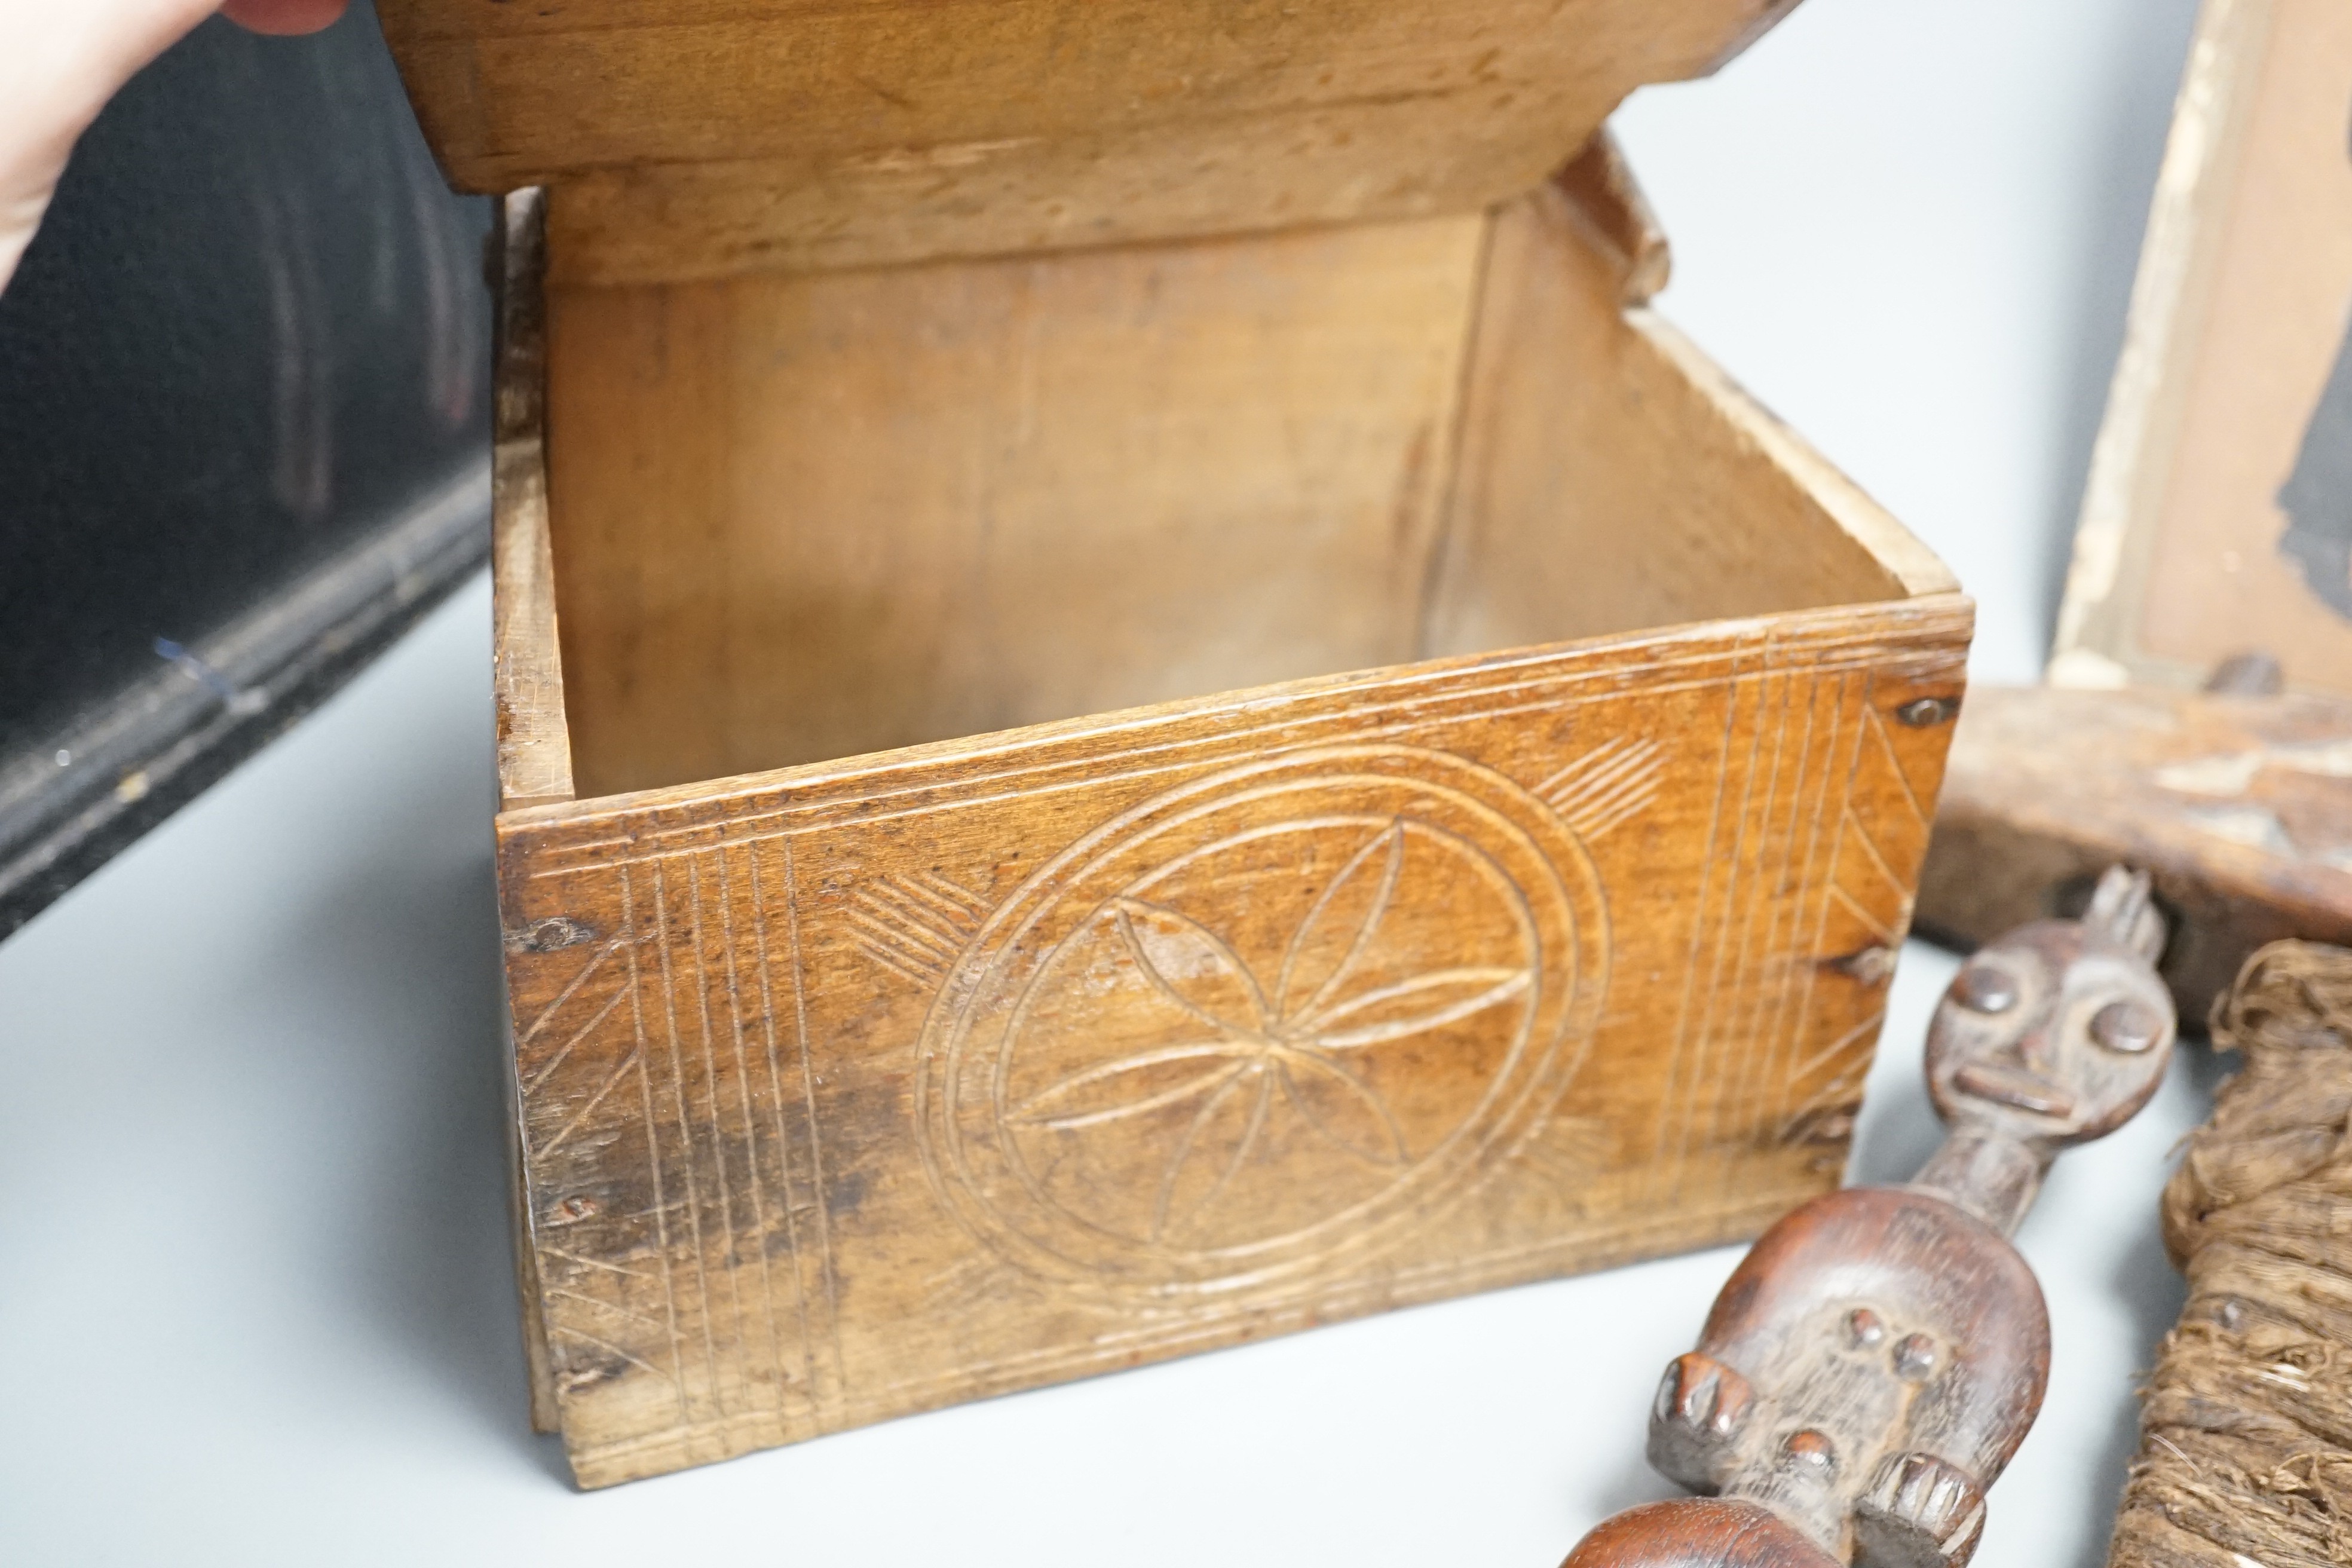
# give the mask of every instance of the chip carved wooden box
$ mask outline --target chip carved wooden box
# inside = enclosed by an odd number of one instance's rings
[[[602,1486],[898,1415],[1413,1303],[1745,1236],[1839,1179],[1960,694],[1971,608],[1928,553],[1645,308],[1665,252],[1600,119],[1632,85],[1705,69],[1775,10],[1706,0],[1464,5],[677,0],[655,26],[618,5],[383,0],[384,24],[445,163],[503,201],[496,557],[500,888],[512,1005],[520,1250],[538,1420],[562,1431],[581,1483]]]

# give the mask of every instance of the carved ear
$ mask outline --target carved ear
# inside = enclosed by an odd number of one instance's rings
[[[1559,1568],[1842,1568],[1838,1560],[1775,1513],[1759,1504],[1738,1500],[1682,1499],[1639,1507],[1616,1515],[1595,1529],[1571,1552]]]
[[[2167,933],[2163,918],[2153,906],[2148,875],[2115,865],[2104,871],[2082,920],[2084,926],[2139,954],[2147,963],[2155,963],[2164,946]]]

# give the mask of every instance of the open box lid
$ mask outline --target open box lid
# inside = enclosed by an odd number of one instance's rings
[[[379,0],[382,22],[433,147],[456,185],[478,192],[548,185],[551,276],[585,283],[677,279],[764,268],[818,269],[1476,210],[1529,190],[1576,152],[1634,86],[1705,74],[1772,25],[1792,0]]]

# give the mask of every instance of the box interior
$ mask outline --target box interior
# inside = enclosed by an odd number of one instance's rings
[[[587,796],[716,778],[1312,676],[1714,619],[1904,597],[1952,585],[1939,564],[1643,307],[1627,308],[1624,268],[1572,199],[1550,185],[1489,213],[1231,239],[883,268],[619,286],[551,284],[546,296],[548,527],[575,794]]]

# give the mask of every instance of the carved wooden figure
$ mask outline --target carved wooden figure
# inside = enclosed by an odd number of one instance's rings
[[[1930,1094],[1951,1131],[1911,1184],[1843,1190],[1807,1203],[1759,1239],[1719,1294],[1697,1349],[1669,1364],[1651,1419],[1648,1455],[1660,1472],[1715,1500],[1654,1504],[1608,1521],[1571,1552],[1565,1568],[1800,1567],[1851,1563],[1872,1568],[1958,1568],[1971,1557],[1985,1521],[1985,1496],[2036,1417],[2047,1376],[2050,1331],[2038,1283],[2010,1241],[2057,1152],[2110,1132],[2141,1109],[2161,1080],[2176,1030],[2171,1001],[2151,965],[2164,938],[2144,874],[2108,869],[2081,921],[2037,921],[1989,943],[1961,971],[1933,1020],[1927,1048]]]

